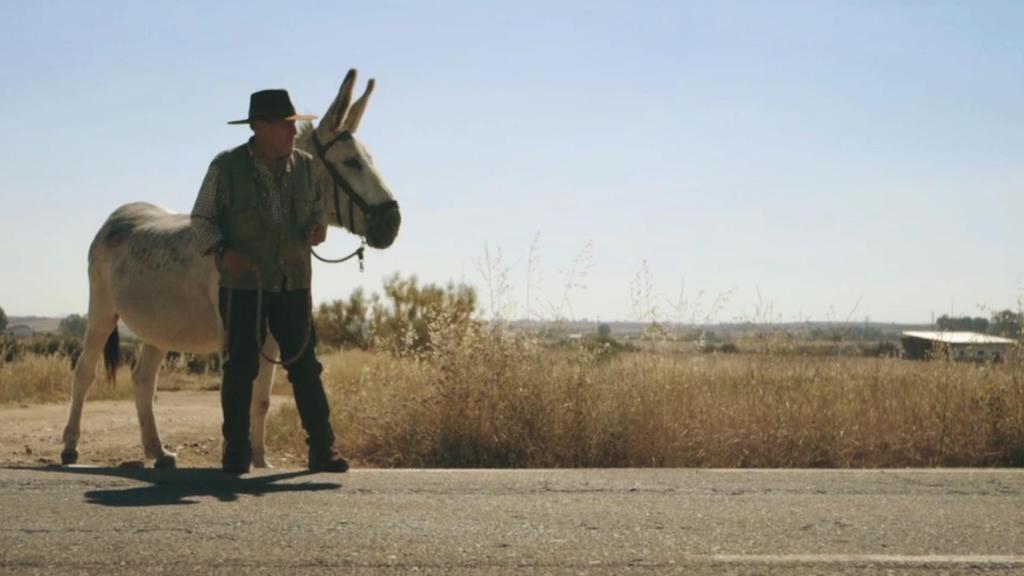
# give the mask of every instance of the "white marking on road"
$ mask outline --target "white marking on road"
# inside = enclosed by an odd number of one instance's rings
[[[794,554],[792,555],[707,555],[689,556],[688,560],[695,562],[735,564],[759,564],[782,565],[815,564],[838,564],[855,565],[880,564],[906,566],[949,566],[972,565],[1005,566],[1024,566],[1024,556],[1018,555],[895,555],[873,554]]]

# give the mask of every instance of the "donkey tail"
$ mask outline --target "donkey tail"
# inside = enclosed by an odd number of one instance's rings
[[[112,385],[116,385],[116,373],[120,363],[120,347],[118,327],[116,325],[108,338],[104,347],[104,365],[106,370],[108,382]]]

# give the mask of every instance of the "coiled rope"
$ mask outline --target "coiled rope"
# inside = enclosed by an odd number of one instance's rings
[[[255,327],[257,344],[261,357],[275,365],[288,366],[299,360],[308,348],[313,330],[313,309],[311,289],[307,290],[307,324],[302,345],[295,355],[287,359],[276,360],[265,353],[261,341],[263,283],[262,274],[257,266],[254,270],[256,274],[257,286],[256,321]],[[362,243],[353,253],[338,259],[326,259],[317,254],[311,247],[310,252],[319,260],[326,263],[341,263],[349,260],[354,257],[358,257],[360,273],[364,271],[364,255],[366,243],[364,238]]]

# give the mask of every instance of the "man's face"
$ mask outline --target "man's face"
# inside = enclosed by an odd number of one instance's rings
[[[253,122],[253,130],[257,143],[269,158],[278,159],[286,157],[292,153],[297,132],[294,120],[270,120]]]

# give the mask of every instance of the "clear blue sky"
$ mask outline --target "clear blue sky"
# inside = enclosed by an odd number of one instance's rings
[[[1017,2],[807,2],[454,2],[290,3],[6,2],[0,22],[0,159],[0,305],[11,315],[55,315],[87,311],[86,250],[94,232],[114,207],[140,199],[188,212],[211,157],[247,138],[247,128],[224,124],[245,114],[250,91],[285,86],[302,112],[323,113],[349,66],[379,81],[359,134],[403,207],[403,230],[391,250],[371,253],[363,276],[352,266],[316,265],[314,293],[317,301],[345,297],[357,286],[379,291],[382,278],[396,271],[430,282],[464,281],[480,287],[485,309],[492,307],[484,275],[485,251],[502,254],[491,281],[506,316],[556,315],[607,320],[636,318],[653,305],[663,319],[702,317],[712,307],[715,322],[767,316],[778,320],[839,319],[922,322],[944,313],[984,315],[987,308],[1015,307],[1024,290],[1021,223],[1024,206],[1024,4]],[[334,230],[324,251],[339,254],[355,246],[355,238]],[[688,305],[680,314],[668,302]]]

